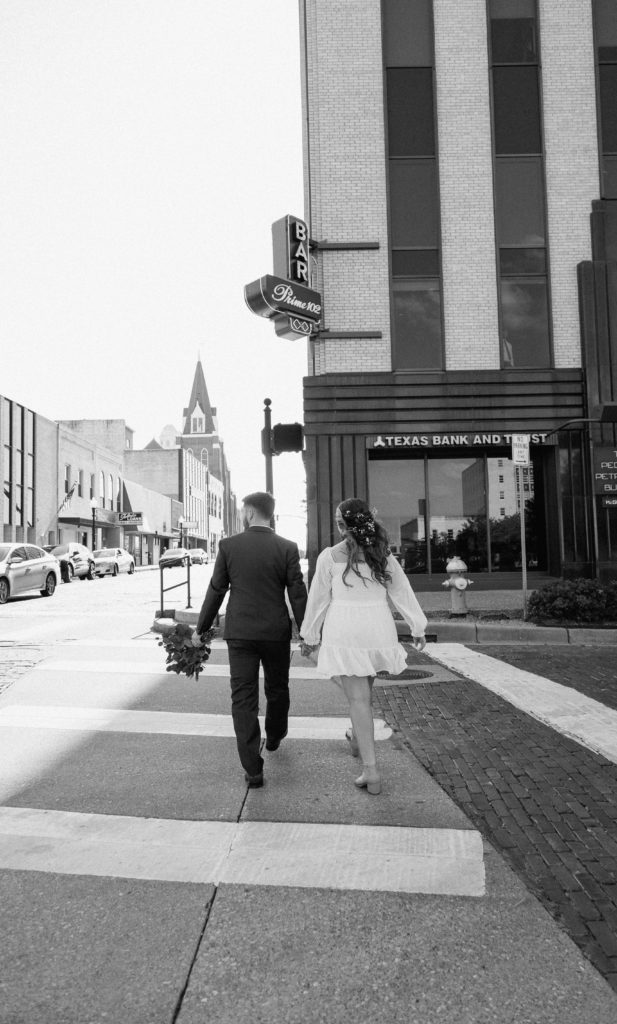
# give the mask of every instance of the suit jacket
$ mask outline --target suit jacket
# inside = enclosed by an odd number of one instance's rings
[[[299,563],[299,552],[296,544],[279,536],[267,527],[253,526],[244,532],[221,541],[211,580],[200,613],[196,629],[198,633],[204,633],[213,623],[228,589],[230,593],[225,616],[224,639],[242,639],[280,641],[289,641],[291,637],[291,621],[285,598],[287,592],[298,628],[303,620],[307,599],[307,593]]]

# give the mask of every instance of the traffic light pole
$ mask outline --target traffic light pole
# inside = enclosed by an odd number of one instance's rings
[[[271,442],[271,400],[268,398],[264,398],[264,421],[263,442],[262,449],[265,457],[266,475],[266,491],[271,494],[273,493],[273,472]]]

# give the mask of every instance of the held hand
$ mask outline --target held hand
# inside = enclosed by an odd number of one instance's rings
[[[300,648],[300,652],[302,657],[307,658],[316,650],[318,645],[310,645],[302,642]]]
[[[194,631],[191,637],[191,641],[192,645],[196,648],[204,646],[204,642],[201,634],[196,631]]]
[[[423,636],[419,637],[412,637],[412,642],[415,649],[420,652],[425,648],[426,644],[426,638]]]

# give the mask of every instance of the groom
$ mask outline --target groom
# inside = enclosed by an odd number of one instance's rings
[[[275,507],[274,497],[267,492],[255,492],[244,497],[242,511],[244,532],[221,541],[210,584],[206,593],[193,638],[194,643],[201,643],[203,634],[211,627],[228,589],[230,594],[225,616],[224,637],[228,646],[231,682],[232,715],[240,759],[249,787],[263,786],[263,759],[260,753],[261,734],[258,718],[259,692],[259,666],[263,665],[266,702],[265,729],[267,750],[275,751],[288,731],[290,643],[292,626],[285,598],[287,592],[295,620],[299,628],[304,616],[307,594],[300,567],[298,545],[276,535],[270,525]]]

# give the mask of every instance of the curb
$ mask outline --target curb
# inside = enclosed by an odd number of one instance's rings
[[[586,627],[549,627],[530,625],[509,625],[454,621],[450,622],[430,620],[427,627],[426,634],[428,642],[452,642],[483,645],[498,644],[512,644],[545,645],[549,644],[596,645],[617,645],[617,630]],[[396,620],[397,633],[400,639],[411,639],[411,632],[408,625],[404,622]]]

